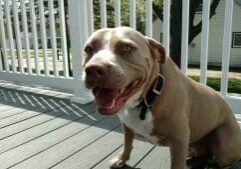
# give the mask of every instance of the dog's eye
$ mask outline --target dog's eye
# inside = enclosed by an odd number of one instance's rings
[[[133,48],[133,47],[127,44],[123,45],[122,51],[123,50],[125,52],[130,52]]]
[[[84,50],[88,55],[91,55],[93,52],[93,47],[89,46],[86,46]]]
[[[122,44],[122,50],[121,48],[122,52],[123,52],[127,53],[132,52],[136,49],[133,45],[129,44]]]

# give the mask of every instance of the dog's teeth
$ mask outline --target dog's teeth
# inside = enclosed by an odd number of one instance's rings
[[[121,89],[120,93],[122,94],[125,90],[126,89]]]
[[[135,80],[133,86],[139,83],[139,81],[137,80]]]
[[[106,108],[111,109],[115,107],[116,101],[117,100],[113,100],[111,105]]]

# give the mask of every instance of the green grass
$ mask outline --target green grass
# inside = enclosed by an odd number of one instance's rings
[[[241,94],[241,80],[239,79],[229,78],[228,85],[228,92],[231,93],[236,93]],[[208,77],[207,80],[207,85],[211,87],[217,91],[220,91],[221,79],[219,78]],[[199,76],[190,76],[190,78],[192,78],[194,80],[199,82]]]

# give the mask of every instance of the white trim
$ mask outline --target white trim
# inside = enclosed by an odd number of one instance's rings
[[[22,82],[28,84],[38,84],[48,86],[55,88],[57,88],[73,90],[74,84],[74,82],[72,78],[64,78],[51,76],[39,75],[31,74],[33,75],[26,74],[14,73],[4,72],[0,72],[0,79],[10,81]]]

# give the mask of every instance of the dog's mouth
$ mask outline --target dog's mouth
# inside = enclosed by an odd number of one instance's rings
[[[112,89],[97,87],[93,88],[93,93],[95,97],[95,101],[96,107],[99,113],[105,115],[111,115],[116,113],[122,108],[125,103],[133,94],[137,89],[140,84],[140,80],[135,80],[125,87],[121,89]]]

